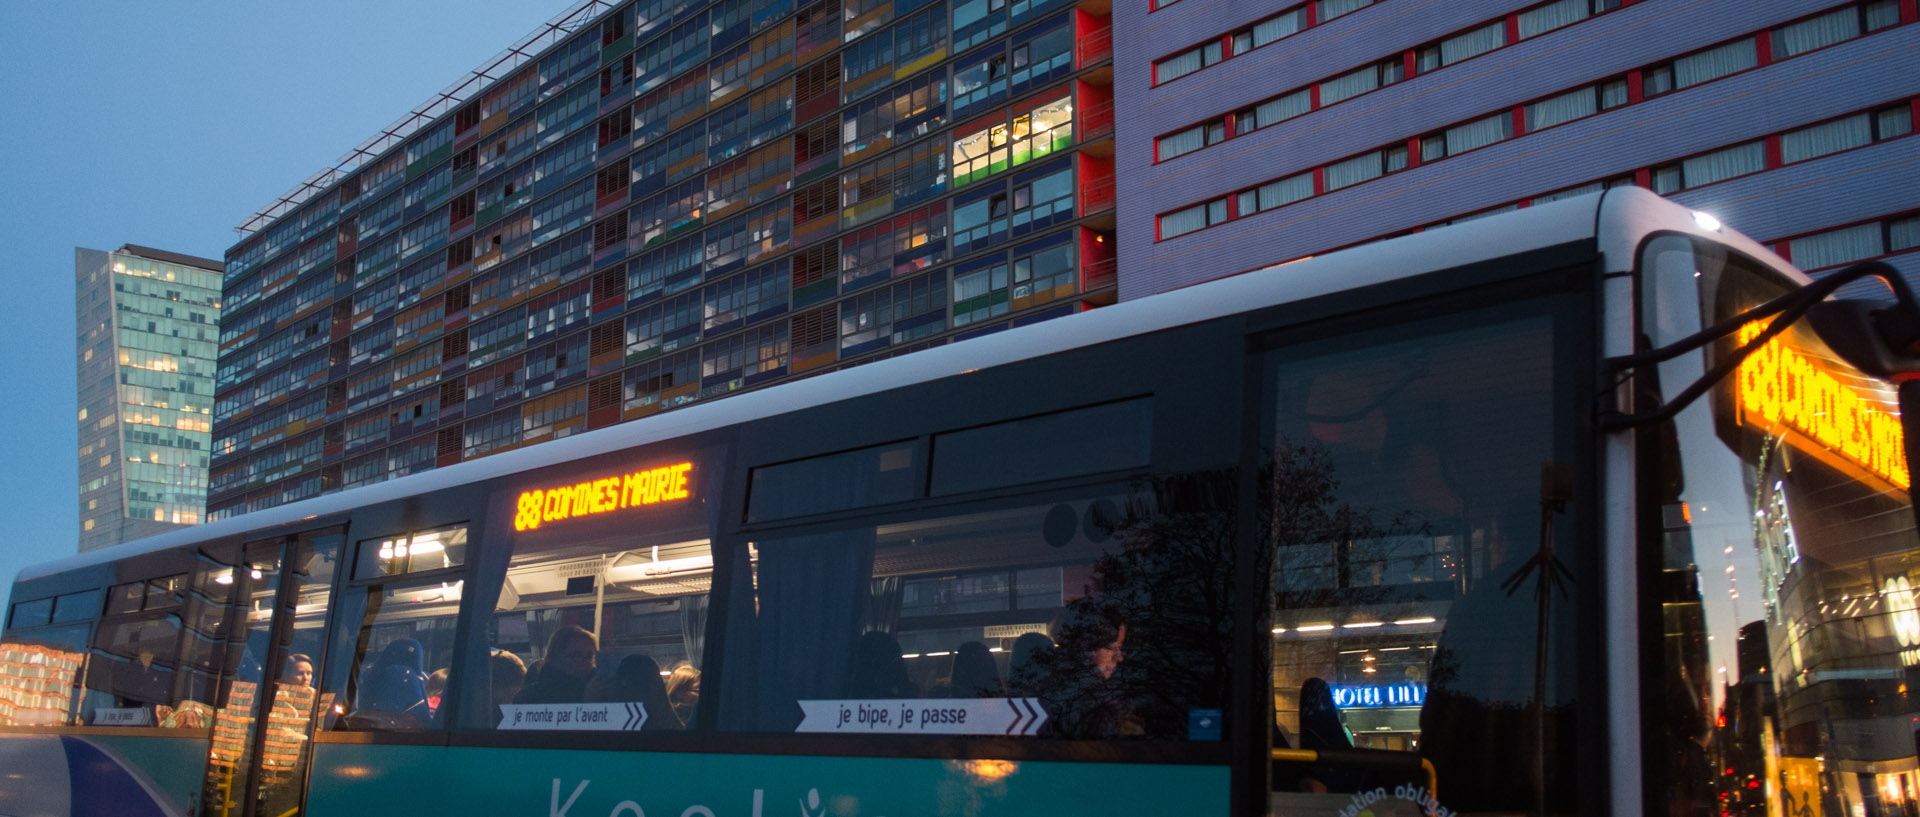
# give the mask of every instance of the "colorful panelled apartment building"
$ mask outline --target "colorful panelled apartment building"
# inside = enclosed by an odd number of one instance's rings
[[[88,551],[201,522],[205,514],[223,266],[218,261],[127,244],[114,252],[76,248],[76,350],[80,551]]]
[[[1532,0],[892,0],[642,0],[573,7],[246,221],[227,261],[208,514],[220,518],[471,459],[790,379],[842,368],[1366,242],[1617,184],[1639,184],[1710,212],[1812,270],[1876,256],[1918,273],[1920,153],[1910,139],[1920,94],[1917,0]]]

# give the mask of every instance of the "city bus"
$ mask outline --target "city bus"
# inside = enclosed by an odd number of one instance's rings
[[[35,566],[16,578],[0,644],[0,815],[250,815],[475,814],[556,817],[879,817],[1058,814],[1895,816],[1919,808],[1920,559],[1896,389],[1811,329],[1842,277],[1813,282],[1753,240],[1643,190],[1623,188],[1544,203],[836,371]]]

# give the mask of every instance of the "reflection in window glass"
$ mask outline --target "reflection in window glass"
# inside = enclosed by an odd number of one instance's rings
[[[252,726],[265,700],[263,686],[275,678],[274,670],[264,664],[271,652],[274,609],[284,568],[282,542],[275,540],[249,543],[236,551],[220,548],[210,564],[204,564],[199,576],[226,590],[219,613],[229,624],[212,669],[220,675],[219,695],[212,719],[213,730],[201,797],[208,815],[239,814],[246,798],[230,798],[231,780],[245,779],[255,764],[258,750]]]
[[[86,676],[87,696],[82,705],[82,722],[93,725],[156,726],[160,721],[159,713],[173,703],[172,695],[184,626],[179,610],[187,583],[185,575],[124,584],[111,590],[108,612],[94,635],[91,671]]]
[[[51,620],[55,624],[94,619],[100,614],[104,597],[103,590],[96,589],[61,595],[56,598]]]
[[[40,626],[48,623],[52,612],[54,599],[50,597],[42,599],[14,603],[9,621],[9,627],[16,628]]]
[[[295,603],[290,640],[278,655],[273,680],[273,703],[267,716],[267,738],[263,748],[256,814],[286,815],[298,809],[312,751],[309,739],[315,724],[315,715],[332,709],[334,695],[317,690],[324,668],[324,625],[330,605],[332,581],[339,566],[345,536],[338,530],[303,534],[290,543],[289,578]]]
[[[720,716],[723,729],[778,732],[841,732],[834,713],[905,699],[930,702],[919,706],[980,714],[960,733],[1008,735],[1009,722],[982,718],[1007,711],[999,699],[1034,699],[1050,717],[1030,737],[1187,739],[1191,713],[1222,708],[1228,668],[1212,647],[1225,643],[1231,607],[1223,596],[1233,569],[1231,508],[1161,505],[1154,498],[1206,495],[1191,486],[1227,484],[1228,475],[1206,474],[1155,479],[1152,489],[1087,495],[1055,502],[766,539],[732,554],[735,563],[752,571],[731,621],[741,622],[740,637],[729,638],[730,665],[749,669],[727,686]],[[994,705],[964,703],[995,698]]]
[[[377,539],[363,540],[359,545],[359,558],[355,571],[356,578],[368,578],[384,575],[398,575],[436,570],[464,564],[467,542],[466,525],[455,525]]]
[[[88,669],[87,641],[90,627],[87,623],[27,629],[11,628],[0,646],[0,725],[39,726],[65,725],[71,721],[80,684]],[[18,615],[20,605],[15,605],[15,621],[22,620]]]
[[[1551,318],[1511,307],[1287,347],[1270,357],[1269,459],[1263,537],[1274,546],[1273,692],[1279,724],[1295,749],[1367,748],[1416,753],[1435,765],[1442,804],[1457,811],[1526,810],[1544,796],[1550,812],[1575,809],[1575,692],[1573,634],[1577,558],[1565,516],[1567,457],[1555,444],[1566,438],[1553,351],[1558,339]],[[1274,787],[1306,808],[1318,797],[1337,808],[1352,792],[1397,782],[1376,772],[1337,766],[1282,766]]]
[[[1844,366],[1801,321],[1764,346],[1719,388],[1660,428],[1659,461],[1645,472],[1666,475],[1645,495],[1642,553],[1658,554],[1664,639],[1646,722],[1662,726],[1651,735],[1665,747],[1649,781],[1676,812],[1719,809],[1743,813],[1909,815],[1920,788],[1913,737],[1914,700],[1909,690],[1920,659],[1920,620],[1914,587],[1920,584],[1920,552],[1897,435],[1898,413],[1893,390]],[[1643,260],[1662,307],[1651,340],[1658,345],[1728,319],[1787,291],[1787,285],[1722,252],[1700,252],[1678,238],[1649,241]],[[1661,385],[1691,380],[1739,341],[1757,332],[1757,324],[1710,350],[1661,364]],[[1828,394],[1828,412],[1811,417],[1787,410],[1776,396],[1790,386]],[[1876,428],[1870,441],[1842,446],[1820,442],[1835,429]]]

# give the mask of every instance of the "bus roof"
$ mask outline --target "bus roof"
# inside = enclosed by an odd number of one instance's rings
[[[1686,210],[1636,187],[1590,194],[1273,266],[1064,318],[1052,320],[779,385],[437,469],[154,536],[25,568],[17,580],[29,580],[200,541],[274,529],[366,506],[733,425],[802,408],[812,407],[1206,320],[1465,265],[1485,259],[1595,238],[1605,196],[1608,210],[1642,217],[1626,219],[1626,230],[1691,226]],[[1735,245],[1765,254],[1758,244],[1740,238]],[[1615,236],[1632,248],[1639,236]]]

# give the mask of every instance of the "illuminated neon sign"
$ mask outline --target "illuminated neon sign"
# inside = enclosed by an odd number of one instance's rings
[[[1428,690],[1424,683],[1400,683],[1402,684],[1335,686],[1331,688],[1335,706],[1342,709],[1358,708],[1407,707],[1423,705]]]
[[[677,464],[566,485],[523,492],[518,496],[514,527],[516,531],[534,530],[545,524],[574,518],[687,499],[691,496],[688,485],[692,462]]]
[[[1816,445],[1900,489],[1909,488],[1910,476],[1904,453],[1904,437],[1899,415],[1881,409],[1881,401],[1844,382],[1824,361],[1786,343],[1784,333],[1768,341],[1741,364],[1737,373],[1741,422],[1792,430]],[[1753,321],[1740,328],[1737,339],[1744,344],[1760,334],[1767,324]]]

